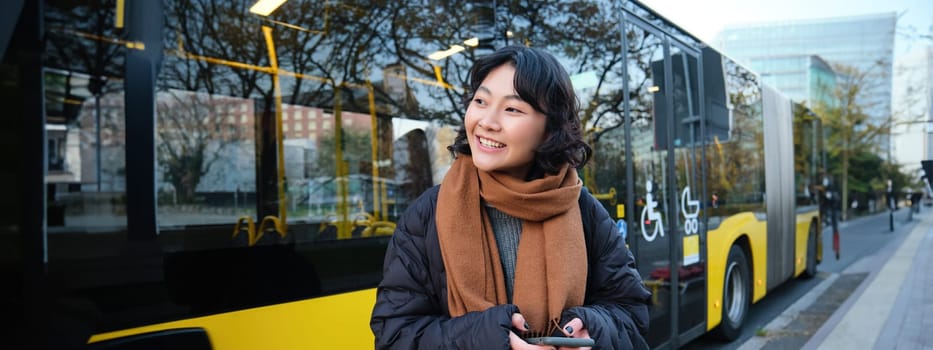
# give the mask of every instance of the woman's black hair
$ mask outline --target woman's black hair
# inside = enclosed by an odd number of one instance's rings
[[[550,54],[542,50],[520,46],[507,46],[478,59],[470,70],[470,88],[465,103],[469,104],[475,92],[490,72],[496,68],[508,63],[515,66],[514,87],[520,98],[547,117],[546,128],[547,138],[536,150],[533,164],[527,177],[531,179],[540,177],[546,174],[555,174],[566,164],[578,168],[583,166],[590,158],[592,150],[584,140],[578,113],[579,109],[578,103],[569,75],[561,64]],[[465,128],[461,127],[452,145],[447,149],[453,153],[471,154]]]

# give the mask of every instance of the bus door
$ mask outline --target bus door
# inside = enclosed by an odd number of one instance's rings
[[[672,302],[678,309],[676,327],[680,340],[678,345],[706,331],[704,326],[706,298],[705,259],[705,248],[705,228],[701,208],[709,200],[704,187],[705,181],[702,167],[704,155],[702,142],[705,125],[701,125],[701,85],[698,72],[699,52],[687,48],[671,40],[668,72],[670,88],[665,91],[671,95],[668,100],[671,110],[668,115],[673,122],[667,127],[670,138],[672,169],[672,188],[670,200],[674,218],[672,230],[675,238],[671,247],[672,255],[671,260],[679,272],[671,279],[676,282],[678,292]]]
[[[705,279],[703,246],[705,241],[705,231],[700,209],[704,202],[703,173],[700,165],[703,158],[702,148],[697,142],[702,129],[698,95],[700,88],[697,70],[698,53],[632,15],[625,23],[627,94],[627,129],[631,131],[626,139],[629,193],[626,204],[630,209],[627,222],[629,244],[636,258],[640,274],[652,293],[651,324],[648,340],[652,347],[676,347],[704,332]]]

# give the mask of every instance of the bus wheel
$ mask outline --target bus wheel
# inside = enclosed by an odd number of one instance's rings
[[[803,274],[804,277],[809,279],[815,277],[817,273],[817,226],[816,224],[811,224],[808,235],[807,253],[806,260],[806,268]]]
[[[714,334],[719,338],[730,341],[737,339],[740,335],[742,326],[747,316],[751,297],[751,276],[746,256],[740,246],[734,244],[730,250],[725,270],[722,309],[722,320]]]

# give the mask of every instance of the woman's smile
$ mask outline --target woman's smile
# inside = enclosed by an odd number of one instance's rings
[[[505,147],[505,144],[486,138],[481,137],[477,137],[478,141],[479,144],[486,147],[496,149],[501,149]]]

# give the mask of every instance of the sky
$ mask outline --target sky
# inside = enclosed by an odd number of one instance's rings
[[[641,2],[705,42],[712,44],[712,40],[726,25],[787,20],[828,18],[891,12],[895,12],[899,15],[897,29],[895,57],[905,53],[921,44],[918,40],[909,40],[906,36],[908,25],[924,33],[933,33],[933,0],[641,0]],[[933,45],[933,40],[927,40],[925,44]]]

